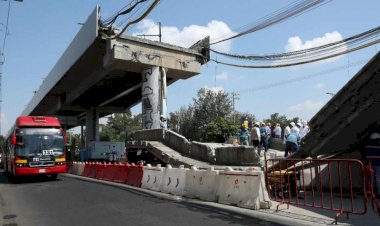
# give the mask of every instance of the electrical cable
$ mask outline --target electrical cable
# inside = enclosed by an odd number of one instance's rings
[[[374,45],[378,43],[380,43],[380,40],[376,40],[369,43],[350,49],[337,53],[317,58],[305,61],[303,61],[292,63],[285,64],[267,65],[242,65],[231,63],[229,63],[213,59],[210,59],[216,63],[225,65],[230,66],[244,68],[253,68],[262,69],[266,68],[266,69],[270,68],[274,68],[287,67],[305,64],[311,63],[332,58],[349,53]]]
[[[380,33],[380,27],[376,27],[367,31],[339,41],[311,48],[296,51],[277,54],[263,55],[241,55],[225,53],[212,49],[208,49],[215,53],[226,57],[233,58],[239,60],[253,61],[256,63],[272,62],[273,63],[281,63],[278,65],[274,65],[263,67],[268,68],[279,66],[290,66],[307,63],[318,61],[333,57],[349,52],[358,50],[375,44],[379,42],[378,34]],[[214,61],[219,62],[216,58]],[[259,68],[264,66],[256,66]],[[359,49],[354,47],[359,46]],[[369,45],[365,44],[368,43]]]
[[[104,25],[108,27],[112,26],[112,25],[116,20],[119,16],[124,15],[129,13],[138,5],[143,2],[145,2],[148,0],[140,0],[136,1],[132,6],[132,2],[128,5],[129,7],[125,10],[120,12],[120,11],[109,21],[108,22],[106,21],[105,20]],[[124,8],[126,8],[125,6]]]
[[[240,94],[242,94],[250,92],[254,92],[284,85],[296,82],[305,80],[324,75],[329,74],[333,72],[339,71],[347,68],[347,65],[342,65],[344,66],[341,66],[322,71],[317,73],[313,73],[308,75],[302,76],[296,78],[280,81],[270,84],[259,86],[253,88],[237,91],[233,91]],[[351,67],[360,65],[366,62],[368,62],[368,59],[364,60],[360,60],[353,63],[349,65]]]
[[[259,23],[256,25],[239,33],[217,41],[211,42],[210,45],[213,45],[219,43],[239,37],[248,34],[265,28],[286,20],[300,15],[304,13],[305,11],[309,11],[318,7],[322,5],[326,4],[325,0],[305,0],[305,1],[293,3],[293,5],[276,11],[280,12],[272,16],[267,16],[263,17],[269,19],[264,19],[263,22]]]
[[[106,38],[108,39],[115,39],[121,36],[122,33],[131,25],[139,22],[147,16],[154,8],[158,3],[161,0],[154,0],[154,1],[150,6],[147,11],[143,13],[140,17],[132,21],[128,22],[122,30],[117,34],[111,37]]]
[[[5,47],[6,45],[6,39],[8,35],[8,32],[9,28],[8,30],[9,21],[10,13],[11,5],[11,1],[9,1],[7,15],[6,23],[5,28],[3,43],[2,49],[0,54],[4,56]],[[4,57],[4,61],[5,61],[5,57]],[[4,63],[3,61],[2,63]]]

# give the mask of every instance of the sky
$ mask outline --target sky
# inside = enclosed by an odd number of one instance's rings
[[[210,62],[202,66],[200,74],[186,80],[179,80],[168,87],[168,112],[173,112],[192,103],[200,87],[239,93],[239,98],[235,104],[235,109],[240,112],[248,112],[254,114],[259,121],[268,118],[273,113],[310,120],[318,111],[345,84],[380,50],[380,44],[362,50],[332,59],[305,65],[272,69],[244,69],[227,66]],[[11,1],[7,36],[4,52],[4,61],[2,72],[1,135],[6,133],[30,101],[34,93],[68,46],[79,30],[96,5],[100,5],[102,18],[108,18],[130,2],[122,0],[24,0],[23,2]],[[263,55],[309,48],[350,37],[379,26],[380,16],[378,12],[380,1],[374,0],[349,1],[344,0],[332,0],[322,6],[280,23],[256,32],[213,46],[217,50],[230,53]],[[188,47],[209,34],[213,39],[237,32],[243,28],[256,23],[265,16],[294,2],[289,0],[249,0],[189,0],[185,1],[173,0],[161,0],[157,6],[144,20],[127,31],[126,35],[149,34],[158,34],[157,22],[162,22],[162,42]],[[0,47],[2,47],[8,10],[8,1],[0,0]],[[134,114],[141,112],[141,104],[131,109]],[[128,18],[124,17],[116,23],[122,27]],[[220,59],[218,55],[212,54],[211,58]]]

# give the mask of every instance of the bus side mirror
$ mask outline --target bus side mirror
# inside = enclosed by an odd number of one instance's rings
[[[16,135],[12,135],[11,139],[12,145],[16,145]]]

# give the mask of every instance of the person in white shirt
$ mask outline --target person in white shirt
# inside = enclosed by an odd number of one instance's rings
[[[295,126],[294,122],[292,122],[285,128],[284,132],[284,136],[283,140],[284,140],[283,142],[285,145],[286,141],[286,140],[291,131],[291,128]]]
[[[299,134],[301,139],[306,136],[306,135],[310,130],[310,129],[307,124],[307,121],[302,121],[302,125],[303,125],[300,130]]]
[[[259,123],[254,123],[254,125],[251,131],[251,143],[253,147],[257,150],[257,153],[260,157],[261,151],[260,144],[261,140],[261,136],[259,127]]]
[[[277,123],[275,128],[274,131],[274,137],[278,139],[282,138],[281,137],[282,130],[279,123]]]

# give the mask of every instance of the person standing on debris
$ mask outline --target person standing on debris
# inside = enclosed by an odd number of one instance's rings
[[[307,124],[307,121],[302,121],[302,126],[299,133],[301,139],[303,139],[310,130]]]
[[[253,147],[257,150],[257,153],[260,157],[261,151],[260,144],[261,138],[259,126],[259,123],[254,123],[253,127],[251,131],[251,143]]]
[[[260,136],[261,144],[260,144],[264,149],[266,153],[267,150],[267,144],[266,140],[267,142],[266,138],[268,134],[268,132],[266,126],[264,122],[261,123],[260,132]]]
[[[277,123],[275,128],[274,129],[274,138],[280,139],[281,137],[282,130],[279,123]]]
[[[286,140],[291,131],[292,123],[295,124],[292,122],[285,128],[284,133],[283,143],[285,144],[286,142]]]
[[[298,131],[297,131],[294,126],[291,130],[291,131],[286,140],[285,151],[285,157],[287,157],[289,153],[291,154],[297,152],[299,148],[299,147],[298,143],[300,139]]]
[[[293,127],[295,131],[299,134],[300,132],[300,128],[301,130],[302,124],[299,122],[298,121],[296,125],[292,127],[293,130]]]
[[[160,128],[162,129],[166,129],[166,120],[164,116],[165,115],[160,115]]]
[[[374,175],[373,180],[374,192],[377,197],[380,198],[380,134],[378,133],[373,133],[370,135],[370,139],[367,146],[365,146],[363,151],[362,154],[364,160],[366,164],[367,165],[371,164],[371,167],[373,171]]]
[[[242,127],[241,127],[239,135],[240,139],[240,145],[245,145],[245,146],[249,145],[249,143],[250,137],[249,139],[250,134],[248,130],[248,125],[246,124],[242,124]]]

